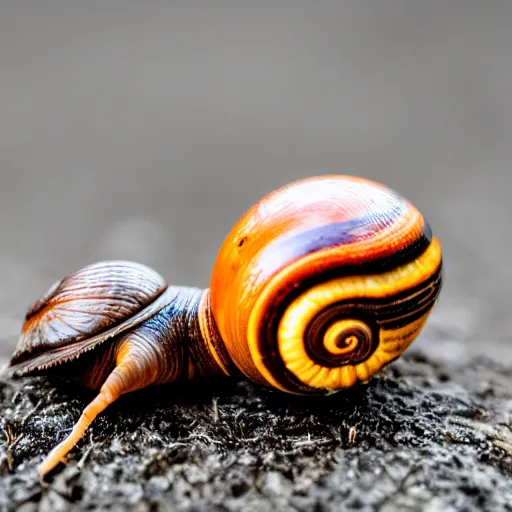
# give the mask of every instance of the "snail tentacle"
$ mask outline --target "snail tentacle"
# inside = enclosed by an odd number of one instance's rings
[[[61,374],[86,386],[95,389],[100,387],[99,393],[85,409],[69,435],[50,452],[39,467],[40,474],[45,475],[57,466],[74,447],[97,416],[122,395],[150,386],[175,382],[181,378],[191,378],[198,372],[202,375],[210,375],[224,373],[211,354],[210,347],[217,347],[216,358],[223,358],[226,369],[228,365],[225,352],[220,351],[220,341],[212,318],[208,318],[204,309],[200,311],[200,304],[208,305],[204,298],[209,292],[193,288],[180,287],[172,293],[173,300],[154,315],[132,330],[116,339],[105,352],[91,360],[85,358],[76,360],[74,364],[62,368]]]

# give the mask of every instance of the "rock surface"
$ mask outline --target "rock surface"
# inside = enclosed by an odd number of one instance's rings
[[[40,487],[35,465],[72,426],[90,396],[84,392],[41,377],[0,382],[1,450],[0,508],[7,510],[135,510],[232,511],[387,510],[512,510],[512,433],[508,426],[512,412],[512,372],[484,358],[460,366],[437,363],[414,350],[367,385],[323,399],[302,399],[262,389],[243,381],[222,380],[141,392],[126,397],[101,416],[72,453],[66,466],[58,467],[48,487]]]

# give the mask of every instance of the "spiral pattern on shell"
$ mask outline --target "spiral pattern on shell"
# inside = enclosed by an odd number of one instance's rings
[[[366,381],[384,366],[398,357],[418,335],[426,321],[439,293],[442,276],[441,248],[422,215],[414,206],[384,185],[349,176],[324,176],[295,182],[265,197],[243,216],[227,238],[220,251],[213,273],[211,287],[213,313],[230,355],[240,370],[252,380],[285,391],[302,394],[325,394]]]

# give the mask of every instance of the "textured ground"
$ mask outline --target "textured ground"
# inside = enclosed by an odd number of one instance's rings
[[[185,392],[168,388],[154,394],[143,392],[122,401],[100,418],[47,488],[40,487],[35,470],[36,463],[73,424],[88,397],[76,394],[72,388],[55,387],[40,377],[20,383],[2,382],[1,467],[0,506],[10,509],[35,510],[56,511],[73,509],[146,510],[320,510],[512,510],[512,433],[508,426],[512,409],[512,372],[485,360],[458,368],[435,363],[414,352],[367,386],[321,400],[291,398],[256,388],[244,382],[222,381],[207,385],[196,384]]]
[[[512,90],[512,1],[451,0],[426,2],[309,2],[305,1],[199,2],[26,0],[2,3],[0,22],[0,366],[6,363],[14,348],[26,307],[56,279],[100,259],[131,259],[152,266],[174,284],[206,287],[219,245],[239,216],[261,196],[290,181],[314,174],[352,173],[384,182],[419,206],[443,244],[447,272],[439,303],[412,351],[367,387],[315,402],[287,397],[241,383],[222,382],[135,396],[121,401],[100,417],[47,489],[39,487],[35,466],[75,422],[90,396],[42,378],[0,382],[0,509],[43,510],[285,510],[492,511],[511,510],[512,314],[511,220]]]

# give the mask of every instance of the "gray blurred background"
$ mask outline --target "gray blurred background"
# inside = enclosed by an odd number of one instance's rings
[[[19,0],[0,4],[0,363],[12,351],[26,306],[58,278],[89,263],[106,258],[134,259],[157,268],[171,283],[207,286],[216,252],[236,219],[261,196],[292,180],[320,173],[348,173],[384,181],[422,209],[444,244],[446,283],[439,303],[417,346],[459,362],[463,356],[481,354],[512,363],[511,332],[512,267],[507,257],[511,247],[512,195],[512,1],[444,1],[202,2],[60,1],[30,2]]]

